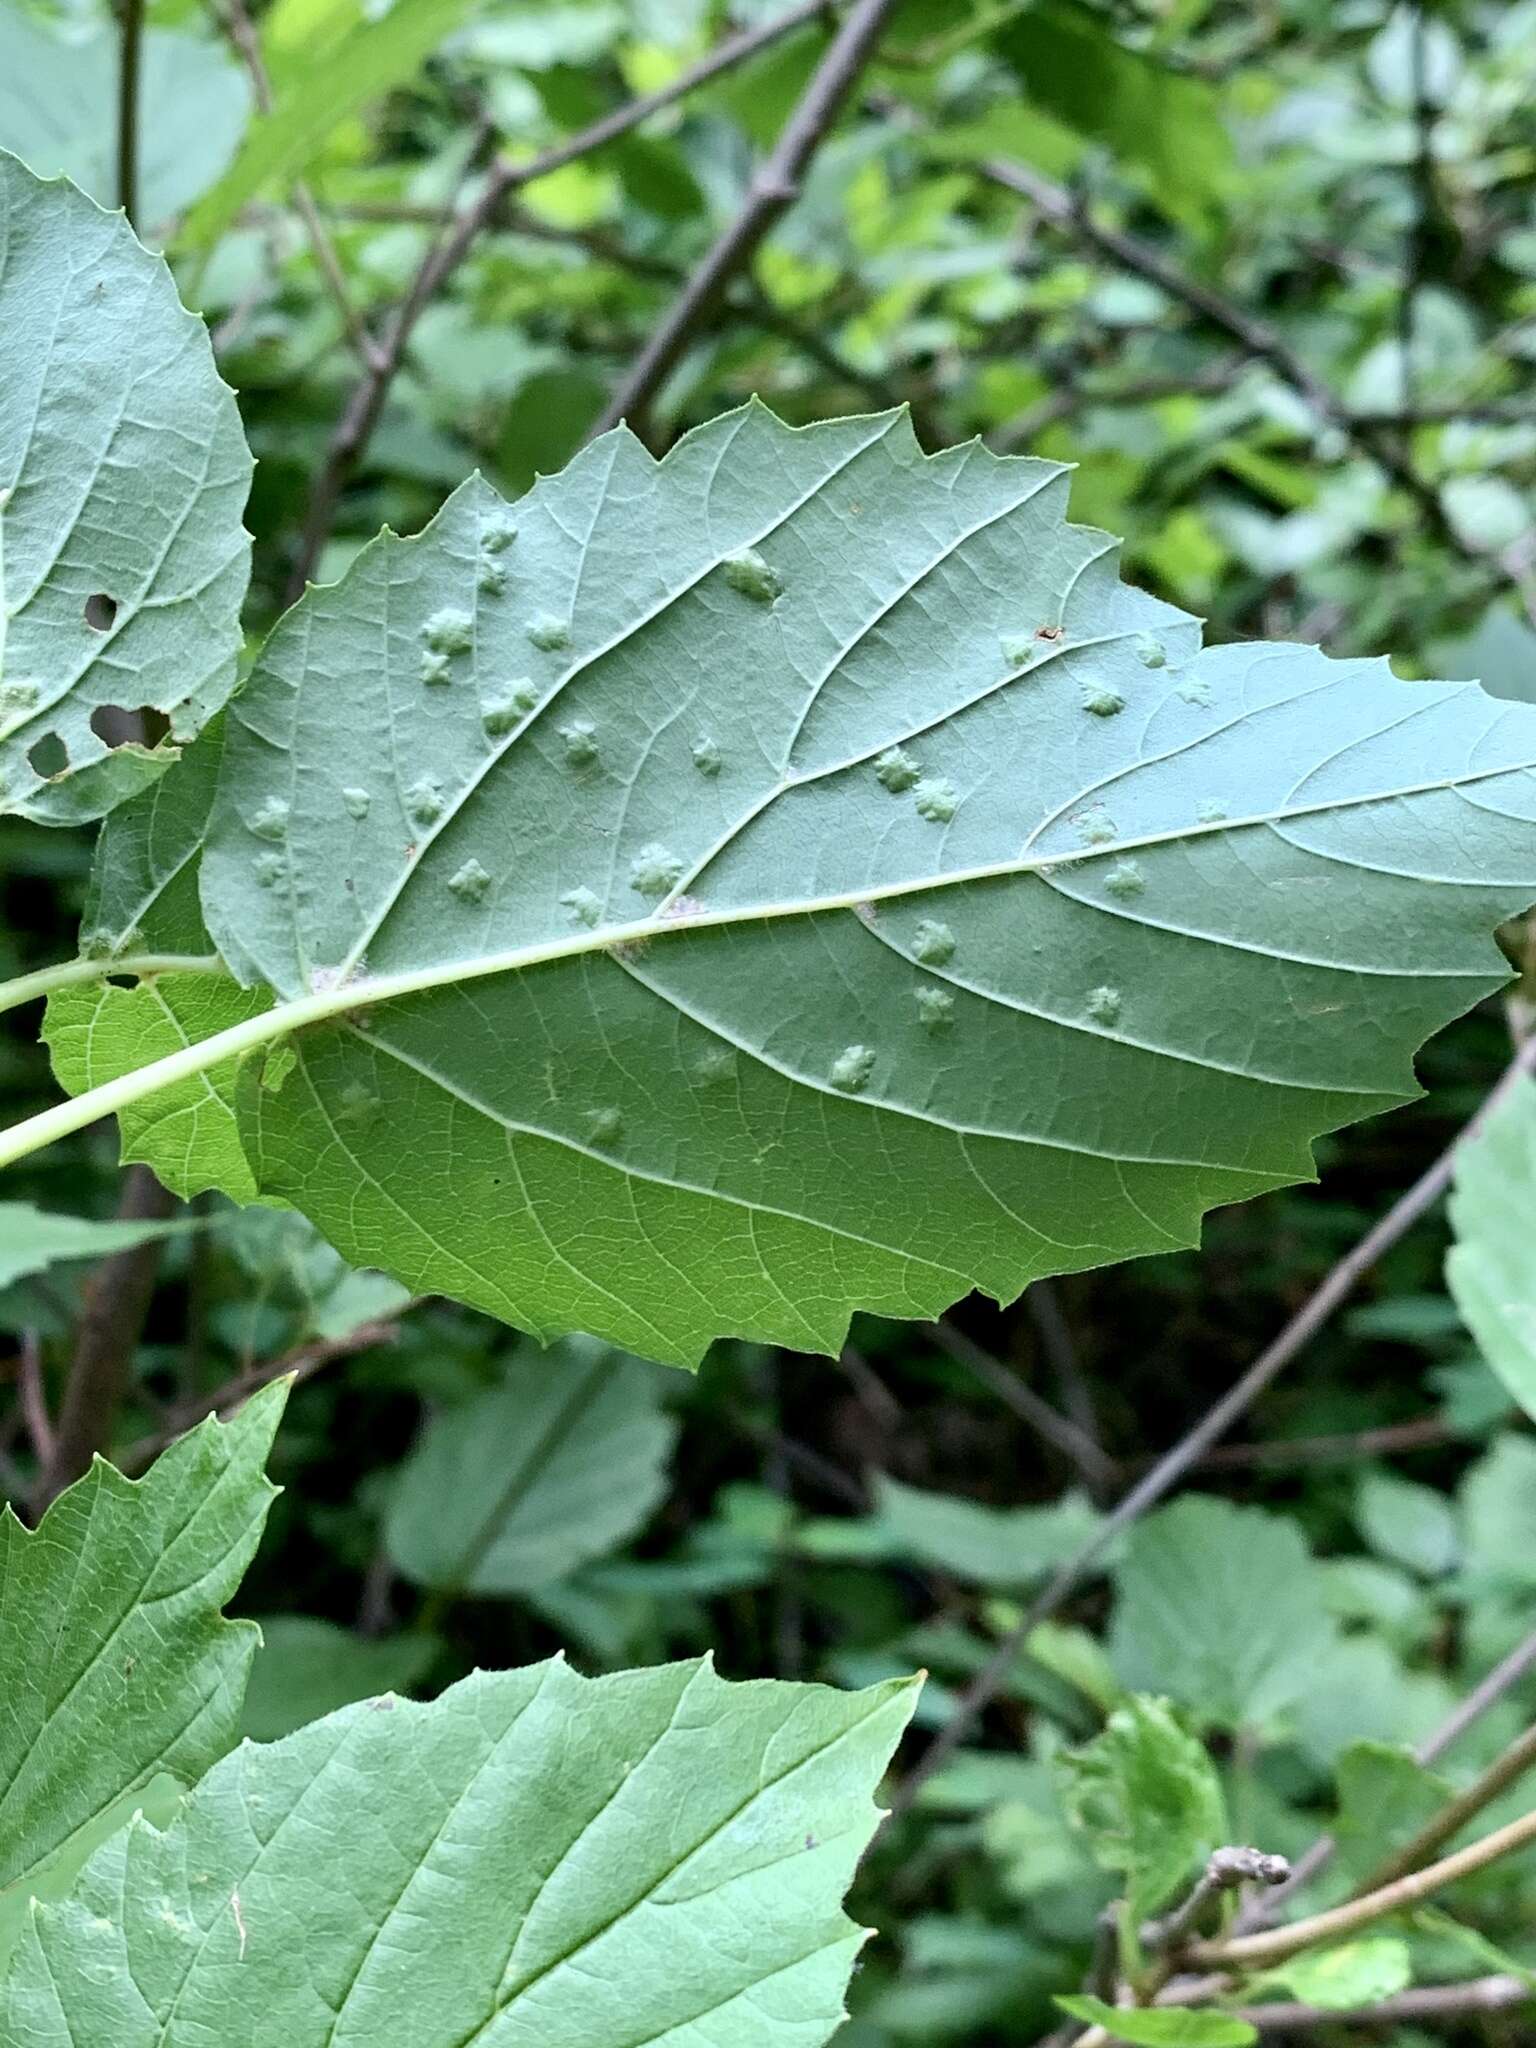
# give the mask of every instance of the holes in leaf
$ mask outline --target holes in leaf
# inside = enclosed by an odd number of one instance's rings
[[[164,712],[153,706],[134,708],[106,704],[93,710],[89,722],[93,732],[109,749],[132,743],[152,748],[157,746],[169,735],[170,721]]]
[[[98,592],[87,597],[84,606],[84,617],[86,625],[95,632],[102,633],[109,631],[115,622],[119,608],[117,601],[106,593]]]
[[[61,775],[68,769],[69,759],[66,744],[57,732],[49,732],[40,736],[29,748],[27,758],[35,773],[46,779]]]

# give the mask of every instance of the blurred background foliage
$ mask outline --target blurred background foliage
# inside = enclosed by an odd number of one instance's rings
[[[1536,0],[1392,7],[1373,0],[905,0],[788,213],[667,376],[645,423],[654,448],[755,392],[791,422],[905,403],[929,448],[964,438],[1076,465],[1074,516],[1125,535],[1124,574],[1209,620],[1211,637],[1298,639],[1536,698],[1536,213]],[[1020,1305],[965,1304],[943,1331],[861,1322],[839,1363],[722,1344],[695,1381],[574,1342],[547,1356],[486,1320],[347,1270],[297,1217],[206,1202],[167,1240],[114,1451],[133,1470],[214,1396],[289,1361],[304,1371],[273,1465],[285,1488],[246,1595],[267,1630],[247,1717],[260,1738],[383,1686],[430,1693],[476,1664],[508,1666],[560,1648],[593,1671],[715,1647],[723,1671],[862,1682],[921,1664],[931,1673],[909,1762],[1040,1586],[1123,1489],[1197,1418],[1474,1109],[1509,1055],[1506,1012],[1490,1005],[1428,1050],[1425,1100],[1324,1146],[1320,1184],[1214,1217],[1204,1250],[1035,1287]],[[148,0],[138,218],[207,322],[254,447],[252,639],[269,628],[310,554],[329,581],[381,524],[412,532],[475,466],[513,494],[566,460],[745,192],[831,33],[825,12],[603,148],[513,189],[414,324],[373,431],[316,505],[347,407],[443,224],[474,201],[494,160],[534,157],[633,96],[666,87],[724,36],[783,12],[783,0],[275,0],[252,18],[195,0]],[[1028,2042],[1054,2024],[1049,1995],[1081,1982],[1098,1912],[1117,1887],[1092,1786],[1060,1765],[1133,1690],[1165,1696],[1213,1758],[1232,1837],[1293,1855],[1331,1824],[1344,1847],[1318,1898],[1347,1890],[1426,1788],[1405,1756],[1530,1629],[1536,1584],[1536,1442],[1474,1350],[1441,1283],[1444,1225],[1432,1216],[1403,1241],[1178,1498],[1143,1521],[1020,1652],[986,1712],[872,1854],[855,1908],[881,1930],[856,1980],[845,2048]],[[113,202],[117,23],[95,0],[0,0],[0,144]],[[1536,1857],[1491,1870],[1369,1964],[1383,1986],[1536,1963]],[[48,1397],[61,1385],[89,1264],[52,1257],[0,1290],[4,1483],[23,1500],[33,1468],[18,1385],[32,1343]],[[3,975],[70,952],[90,853],[86,835],[0,824]],[[120,1186],[112,1132],[102,1129],[31,1160],[9,1192],[79,1216],[110,1217]],[[1483,1716],[1437,1768],[1462,1783],[1518,1732],[1536,1700],[1528,1682]],[[41,1105],[50,1087],[25,1011],[0,1048],[7,1120]],[[1515,2042],[1519,2016],[1488,2015],[1437,2034]],[[1040,1400],[1070,1427],[1042,1437]]]

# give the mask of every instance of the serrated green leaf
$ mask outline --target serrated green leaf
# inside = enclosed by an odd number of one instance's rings
[[[1187,1496],[1133,1527],[1114,1575],[1116,1597],[1109,1647],[1117,1674],[1129,1688],[1167,1693],[1208,1725],[1263,1727],[1312,1684],[1314,1664],[1337,1640],[1326,1610],[1321,1580],[1296,1524],[1256,1508],[1242,1508],[1212,1497]]]
[[[654,1369],[594,1341],[572,1338],[547,1353],[527,1345],[506,1363],[501,1384],[435,1419],[397,1478],[385,1519],[386,1545],[396,1565],[416,1583],[446,1591],[485,1595],[525,1592],[553,1582],[617,1545],[638,1529],[663,1496],[676,1426],[661,1409]]]
[[[272,998],[263,988],[243,989],[227,977],[174,972],[146,978],[131,988],[105,982],[56,989],[48,1000],[42,1035],[49,1048],[56,1078],[72,1094],[108,1081],[269,1010]],[[234,1107],[238,1062],[233,1058],[125,1107],[119,1117],[122,1162],[143,1161],[172,1191],[186,1199],[206,1190],[220,1190],[242,1204],[257,1200],[260,1192],[239,1138]]]
[[[44,1272],[56,1264],[99,1258],[172,1233],[183,1227],[180,1223],[100,1221],[44,1211],[29,1203],[0,1202],[0,1286],[7,1286],[17,1279]]]
[[[1253,2025],[1234,2016],[1205,2010],[1175,2007],[1118,2008],[1090,1995],[1057,1996],[1055,2004],[1074,2018],[1100,2027],[1115,2039],[1135,2044],[1135,2048],[1245,2048],[1259,2038]]]
[[[352,2040],[377,2048],[423,2048],[428,2041],[479,2048],[615,2048],[661,2040],[687,2048],[817,2048],[843,2018],[842,1995],[862,1937],[838,1906],[877,1816],[870,1797],[915,1701],[910,1680],[852,1695],[771,1681],[729,1686],[699,1662],[585,1680],[557,1661],[521,1671],[471,1676],[430,1706],[383,1700],[348,1708],[267,1748],[243,1747],[204,1777],[164,1835],[141,1822],[98,1851],[66,1904],[39,1907],[0,1998],[0,2033],[31,2048],[68,2048],[85,2040],[135,2048],[206,2038],[225,2048],[322,2048]]]
[[[1133,1938],[1142,1921],[1184,1888],[1225,1836],[1225,1814],[1219,1779],[1204,1746],[1181,1726],[1166,1701],[1138,1695],[1114,1712],[1094,1741],[1062,1757],[1066,1804],[1074,1823],[1088,1833],[1095,1857],[1104,1867],[1125,1873],[1125,1931]]]
[[[67,182],[42,183],[14,158],[0,153],[0,321],[10,366],[0,394],[0,665],[0,808],[54,824],[98,816],[164,771],[174,754],[130,745],[109,752],[90,722],[98,707],[167,712],[175,740],[190,741],[233,689],[250,545],[240,522],[252,467],[232,394],[217,376],[205,327],[179,305],[167,265],[144,250],[120,216],[105,214]],[[42,741],[43,773],[28,758]],[[62,745],[67,765],[47,759]]]
[[[56,1500],[33,1532],[0,1510],[0,1887],[0,1907],[31,1890],[33,1877],[45,1867],[57,1883],[59,1852],[74,1839],[83,1857],[97,1816],[161,1777],[191,1783],[233,1743],[257,1631],[220,1615],[254,1552],[274,1489],[264,1477],[265,1459],[286,1398],[286,1382],[256,1395],[228,1424],[209,1420],[171,1446],[141,1481],[131,1482],[101,1461]]]
[[[1448,1210],[1456,1240],[1445,1262],[1447,1283],[1459,1309],[1487,1361],[1527,1415],[1536,1420],[1536,1270],[1531,1255],[1531,1221],[1536,1212],[1536,1081],[1524,1078],[1457,1154],[1455,1184]]]
[[[233,713],[202,879],[208,928],[239,974],[269,981],[308,1027],[280,1093],[247,1070],[237,1093],[241,1135],[261,1187],[303,1208],[350,1259],[384,1265],[415,1291],[453,1293],[546,1337],[579,1326],[652,1356],[689,1364],[722,1332],[834,1349],[853,1307],[930,1315],[973,1284],[1007,1298],[1032,1277],[1193,1240],[1201,1210],[1308,1173],[1310,1135],[1412,1093],[1410,1047],[1499,976],[1485,930],[1536,886],[1530,711],[1296,647],[1196,649],[1193,622],[1112,580],[1107,541],[1061,523],[1062,472],[971,447],[925,459],[900,414],[789,430],[755,406],[688,435],[659,466],[621,430],[509,508],[472,480],[416,542],[384,537],[280,624]]]

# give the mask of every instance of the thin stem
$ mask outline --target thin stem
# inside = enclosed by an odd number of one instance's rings
[[[0,984],[0,1013],[49,995],[56,990],[81,983],[128,976],[141,979],[167,973],[203,973],[227,975],[228,970],[218,956],[142,954],[113,959],[79,958],[35,971]]]
[[[770,154],[750,182],[743,207],[720,236],[617,388],[592,431],[599,434],[623,421],[642,434],[655,395],[731,279],[746,267],[772,227],[798,196],[804,170],[834,123],[874,49],[894,0],[856,0]]]
[[[53,1456],[54,1436],[43,1379],[41,1343],[37,1330],[29,1328],[21,1332],[18,1370],[19,1398],[28,1436],[40,1469],[46,1467]]]
[[[1260,1933],[1190,1945],[1182,1959],[1199,1967],[1216,1970],[1265,1968],[1341,1935],[1347,1935],[1410,1906],[1536,1841],[1536,1813],[1535,1809],[1463,1849],[1361,1897],[1298,1922]]]
[[[140,121],[142,50],[146,0],[120,0],[118,89],[116,140],[116,183],[118,203],[130,225],[137,228],[139,220],[138,142]]]
[[[669,901],[653,916],[545,942],[366,979],[349,980],[321,993],[296,998],[0,1132],[0,1168],[135,1101],[299,1027],[407,995],[639,942],[696,932],[865,906],[983,880],[1052,869],[1060,857],[1045,851],[949,870],[938,880],[926,875],[839,892],[673,915]],[[1512,772],[1508,765],[1379,795],[1293,806],[1269,816],[1263,813],[1121,838],[1110,851],[1091,849],[1076,857],[1081,861],[1115,858],[1152,846],[1182,843],[1283,817],[1289,821],[1401,798],[1431,789],[1460,788]],[[844,763],[812,769],[779,785],[780,791],[816,781],[865,757],[856,755]],[[1494,1098],[1536,1059],[1535,1036],[1521,1049]],[[1156,1469],[1135,1492],[1156,1499],[1162,1489]],[[1235,1408],[1218,1408],[1223,1430],[1247,1402],[1239,1400]],[[1196,1431],[1192,1456],[1198,1457],[1212,1439]],[[1184,1445],[1168,1456],[1182,1458],[1178,1472],[1187,1466]],[[1439,1163],[1449,1178],[1449,1154]],[[109,962],[104,972],[127,971]]]
[[[370,441],[416,325],[428,303],[516,190],[621,136],[730,68],[742,63],[829,10],[830,0],[804,0],[781,16],[729,38],[664,87],[625,104],[557,145],[519,163],[499,155],[492,163],[478,198],[461,215],[444,217],[440,235],[429,248],[383,342],[373,345],[373,357],[339,417],[311,491],[300,546],[288,586],[290,602],[303,593],[328,538],[342,492]]]
[[[151,1298],[164,1245],[158,1236],[100,1260],[86,1284],[74,1352],[50,1455],[44,1467],[36,1502],[39,1511],[88,1469],[93,1455],[109,1444]],[[121,1221],[158,1221],[170,1215],[175,1200],[145,1166],[130,1167],[117,1213]]]
[[[1330,1273],[1268,1347],[1198,1423],[1121,1499],[1094,1535],[1056,1574],[967,1687],[949,1718],[890,1801],[893,1817],[907,1812],[920,1788],[958,1745],[1010,1675],[1030,1633],[1062,1606],[1118,1536],[1158,1502],[1235,1422],[1328,1321],[1363,1276],[1442,1195],[1452,1179],[1459,1147],[1481,1129],[1490,1113],[1536,1064],[1535,1036],[1520,1047],[1474,1119]]]
[[[1066,1456],[1088,1486],[1097,1487],[1115,1476],[1112,1463],[1089,1435],[1054,1409],[1017,1374],[964,1333],[945,1321],[931,1325],[931,1333],[937,1345],[980,1380],[1006,1407]]]
[[[1438,491],[1412,468],[1391,436],[1368,418],[1355,415],[1291,348],[1276,328],[1185,271],[1155,246],[1098,219],[1070,192],[1022,164],[993,158],[978,166],[986,177],[1030,201],[1046,220],[1089,244],[1124,269],[1150,280],[1206,325],[1236,341],[1247,356],[1264,363],[1301,398],[1320,424],[1336,429],[1359,451],[1369,457],[1413,502],[1440,543],[1458,555],[1486,566],[1487,555],[1467,543],[1449,520]]]
[[[415,1296],[387,1315],[371,1319],[339,1337],[314,1339],[291,1349],[278,1358],[253,1366],[210,1393],[176,1406],[161,1429],[128,1445],[113,1460],[125,1475],[132,1477],[143,1471],[165,1447],[209,1415],[227,1416],[264,1387],[286,1376],[298,1384],[330,1363],[396,1340],[399,1321],[423,1299]]]
[[[1323,2028],[1388,2027],[1415,2020],[1452,2020],[1513,2009],[1536,1996],[1527,1981],[1511,1975],[1492,1975],[1460,1983],[1416,1987],[1356,2009],[1322,2008],[1299,2003],[1269,2003],[1236,2008],[1232,2016],[1255,2026],[1262,2035]]]
[[[309,184],[297,179],[292,188],[293,201],[304,223],[319,268],[340,315],[349,342],[367,368],[374,367],[377,351],[353,303],[338,257]],[[251,80],[256,107],[263,116],[270,115],[273,105],[271,86],[258,35],[243,0],[225,0],[221,21]]]
[[[1415,1759],[1426,1767],[1438,1761],[1478,1719],[1507,1694],[1536,1664],[1536,1629],[1515,1646],[1416,1748]],[[1266,1923],[1272,1914],[1322,1870],[1332,1858],[1338,1844],[1330,1833],[1322,1836],[1295,1862],[1290,1880],[1267,1899],[1256,1902],[1239,1917],[1235,1931],[1242,1932]]]

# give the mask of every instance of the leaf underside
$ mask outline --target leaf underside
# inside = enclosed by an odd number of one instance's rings
[[[1310,1175],[1313,1137],[1413,1094],[1412,1050],[1503,978],[1492,927],[1536,894],[1536,715],[1465,686],[1398,683],[1384,666],[1286,645],[1199,648],[1198,623],[1116,580],[1109,540],[1064,522],[1065,472],[971,446],[924,458],[899,413],[788,430],[755,404],[691,434],[659,465],[621,429],[511,507],[473,478],[416,541],[383,537],[280,624],[232,711],[200,881],[207,929],[240,978],[291,1000],[356,984],[357,1007],[294,1036],[296,1062],[277,1091],[247,1065],[231,1094],[256,1184],[307,1212],[351,1260],[471,1302],[543,1337],[583,1328],[645,1355],[690,1364],[721,1333],[834,1351],[855,1308],[927,1317],[975,1286],[1006,1300],[1035,1277],[1195,1243],[1204,1210]],[[369,1002],[383,976],[424,984]]]
[[[13,156],[0,152],[0,332],[5,336],[6,374],[0,389],[0,584],[0,809],[54,824],[98,816],[162,772],[175,754],[131,744],[112,751],[91,720],[101,710],[166,712],[175,740],[191,740],[233,689],[250,545],[240,522],[252,468],[233,395],[217,375],[205,326],[180,306],[167,265],[142,247],[120,215],[105,213],[67,181],[40,182]]]
[[[67,1903],[39,1907],[0,2000],[4,2038],[34,2048],[74,2048],[86,2041],[141,2048],[205,2039],[226,2048],[672,2048],[816,2048],[835,2030],[860,1935],[839,1904],[877,1816],[871,1796],[916,1698],[911,1680],[852,1694],[773,1681],[728,1685],[698,1662],[583,1680],[558,1660],[525,1670],[472,1676],[426,1707],[385,1697],[344,1709],[267,1748],[246,1745],[208,1773],[164,1834],[139,1821],[97,1852]]]

